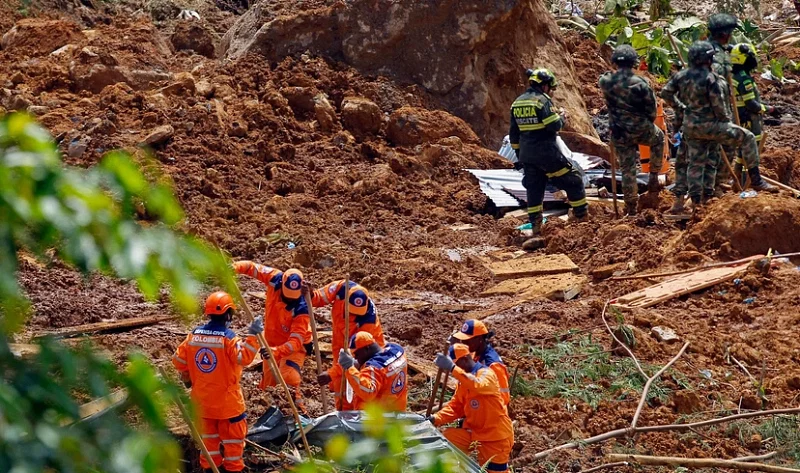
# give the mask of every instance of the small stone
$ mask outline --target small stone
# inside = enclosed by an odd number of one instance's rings
[[[88,147],[89,143],[88,139],[83,138],[81,139],[76,139],[70,142],[67,153],[70,158],[78,158],[84,154]]]
[[[29,112],[34,115],[39,116],[46,114],[49,112],[49,108],[45,106],[37,106],[33,105],[28,107],[28,112]]]
[[[163,125],[155,129],[146,137],[142,143],[146,145],[155,146],[163,143],[169,140],[174,134],[174,128],[170,125]]]
[[[17,85],[22,83],[26,80],[25,79],[24,75],[19,71],[17,71],[11,76],[10,80],[12,84]]]
[[[659,342],[666,343],[672,343],[680,340],[674,330],[670,328],[662,326],[656,326],[651,328],[651,333]]]
[[[159,90],[159,92],[168,95],[194,95],[196,88],[194,77],[190,74],[184,72],[176,74],[173,82]]]
[[[210,98],[214,94],[215,88],[208,80],[202,79],[202,80],[195,82],[195,90],[196,94],[201,96],[205,98]]]
[[[246,137],[248,132],[246,125],[237,121],[233,121],[228,127],[227,134],[234,137]]]
[[[31,103],[30,101],[21,95],[15,95],[9,100],[8,104],[8,108],[12,110],[21,111],[27,110]]]

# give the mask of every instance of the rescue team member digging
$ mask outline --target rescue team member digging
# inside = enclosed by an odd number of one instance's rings
[[[463,419],[463,426],[456,428],[447,428],[443,430],[443,435],[462,451],[469,455],[471,450],[477,450],[477,458],[480,465],[488,463],[487,472],[506,472],[514,438],[512,423],[501,395],[497,378],[494,371],[475,361],[467,345],[456,343],[450,348],[450,356],[436,354],[435,364],[444,371],[451,372],[459,384],[452,399],[437,413],[430,419],[435,426],[442,426]]]
[[[500,393],[506,407],[507,407],[510,401],[509,374],[506,366],[499,355],[488,340],[494,336],[494,332],[488,330],[486,326],[482,321],[474,319],[469,319],[462,325],[461,329],[451,336],[469,347],[470,352],[475,353],[475,360],[479,363],[491,369],[497,377],[500,389]]]
[[[234,270],[239,274],[244,274],[263,282],[266,287],[266,294],[264,322],[265,327],[264,336],[271,350],[271,354],[262,351],[262,356],[273,356],[279,367],[280,373],[288,386],[293,389],[297,406],[305,413],[306,411],[300,390],[302,366],[312,341],[309,313],[305,300],[302,296],[303,276],[298,269],[290,269],[285,272],[249,261],[234,262]],[[263,376],[259,386],[261,389],[278,384],[269,368],[269,364],[265,362],[263,366]]]
[[[537,237],[540,233],[543,219],[543,200],[548,181],[566,192],[576,220],[585,220],[588,215],[588,209],[583,181],[578,171],[573,168],[571,162],[563,156],[556,142],[557,132],[563,127],[565,118],[552,110],[553,106],[549,93],[557,87],[558,83],[552,72],[546,69],[539,69],[528,72],[530,86],[525,93],[518,97],[511,106],[509,140],[518,158],[517,169],[523,169],[523,185],[527,192],[528,215],[534,237],[523,243],[523,249],[535,249],[539,242]]]
[[[312,305],[318,307],[332,305],[331,311],[332,327],[332,353],[335,354],[344,348],[344,340],[349,339],[358,332],[366,332],[371,334],[377,344],[383,348],[386,344],[380,321],[377,314],[375,305],[369,296],[369,292],[363,287],[350,280],[348,291],[350,320],[349,325],[349,334],[345,335],[344,303],[345,297],[345,280],[339,280],[313,292]],[[318,377],[318,383],[322,386],[327,385],[334,394],[335,399],[334,406],[341,406],[341,410],[354,410],[354,405],[345,400],[340,404],[340,392],[342,369],[335,356],[331,368]]]
[[[255,335],[263,330],[263,321],[260,316],[254,320],[248,330],[250,334],[243,343],[229,327],[236,306],[230,295],[222,291],[211,294],[206,300],[204,313],[210,318],[208,323],[193,330],[177,349],[172,361],[187,387],[191,387],[191,398],[198,407],[202,421],[201,429],[202,440],[217,467],[223,466],[220,471],[237,472],[245,469],[242,457],[247,429],[244,399],[240,384],[243,367],[251,363],[257,352],[258,342]],[[206,471],[212,471],[205,456],[200,455],[200,465]]]
[[[400,345],[389,343],[382,349],[369,332],[359,332],[351,337],[349,347],[355,357],[350,356],[345,350],[340,349],[338,357],[339,366],[343,369],[348,382],[353,389],[354,395],[353,410],[362,410],[369,404],[374,403],[379,405],[383,410],[391,412],[404,412],[407,404],[408,382],[407,363],[404,350]],[[359,370],[354,366],[357,359]]]

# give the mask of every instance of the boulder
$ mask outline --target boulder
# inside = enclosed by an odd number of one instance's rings
[[[411,107],[402,107],[390,115],[386,133],[390,141],[396,145],[403,146],[415,146],[423,143],[434,142],[447,137],[456,136],[464,142],[477,144],[479,140],[474,131],[461,119],[441,110],[429,110]]]
[[[345,128],[357,137],[362,137],[372,134],[376,134],[380,129],[382,118],[382,114],[380,109],[377,104],[363,97],[345,97],[342,102],[341,107],[342,121]]]
[[[192,51],[198,54],[213,59],[215,51],[214,40],[212,33],[206,26],[199,22],[193,21],[183,21],[176,24],[175,29],[170,38],[173,47],[178,51],[185,50]]]
[[[597,136],[589,117],[573,67],[572,60],[559,28],[542,0],[502,0],[491,2],[480,0],[444,0],[436,2],[421,2],[417,0],[395,0],[390,7],[376,9],[374,0],[351,0],[324,7],[312,2],[288,12],[273,2],[258,2],[242,15],[224,36],[219,50],[226,60],[235,60],[249,53],[259,53],[271,61],[279,61],[288,56],[309,53],[344,61],[365,74],[389,75],[399,82],[413,83],[425,89],[438,105],[468,122],[487,145],[498,146],[508,129],[508,109],[513,100],[525,90],[527,78],[523,74],[526,68],[540,66],[552,69],[561,84],[553,96],[557,106],[565,108],[570,117],[566,128],[591,136]]]

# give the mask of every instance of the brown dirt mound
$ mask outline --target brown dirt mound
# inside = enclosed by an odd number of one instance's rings
[[[717,249],[729,242],[732,249],[741,256],[764,254],[771,248],[783,253],[797,251],[800,246],[800,201],[787,195],[772,195],[761,193],[756,197],[743,199],[736,195],[729,195],[707,208],[707,216],[689,230],[685,240],[698,249]]]

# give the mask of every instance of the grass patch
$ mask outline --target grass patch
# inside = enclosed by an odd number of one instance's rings
[[[777,458],[783,459],[791,463],[794,468],[800,467],[800,416],[777,415],[770,418],[760,423],[738,422],[732,423],[728,428],[728,434],[737,433],[742,445],[748,445],[751,441],[752,436],[757,433],[765,441],[762,445],[765,450],[773,450],[778,452]]]
[[[512,395],[548,398],[562,398],[572,401],[581,401],[595,408],[603,401],[636,398],[640,397],[645,381],[638,372],[634,363],[630,358],[612,359],[611,354],[589,336],[577,340],[560,342],[551,347],[521,346],[520,350],[523,355],[539,359],[544,364],[544,371],[535,379],[527,379],[519,375],[511,388]],[[667,400],[671,390],[665,386],[662,380],[658,380],[653,383],[648,394],[648,400],[657,399],[663,403]],[[690,384],[686,376],[672,370],[674,381],[683,388],[690,389]],[[654,373],[660,368],[643,364],[643,369],[649,373]]]

